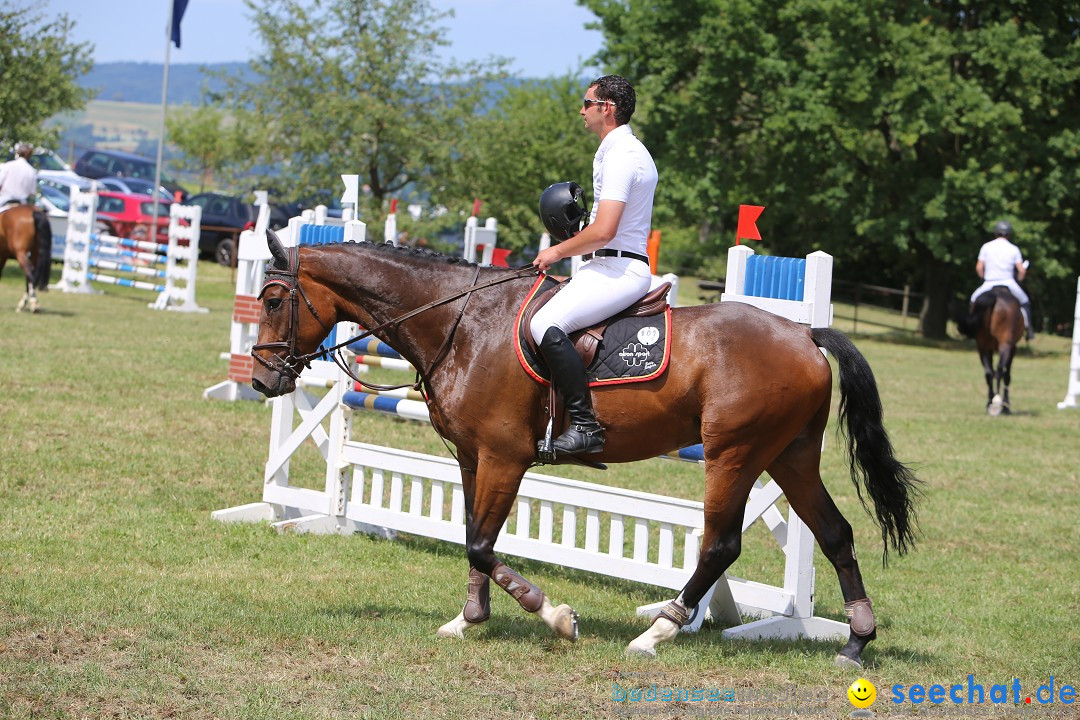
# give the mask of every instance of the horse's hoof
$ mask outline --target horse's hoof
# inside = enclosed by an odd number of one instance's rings
[[[436,636],[440,638],[457,639],[464,639],[464,633],[462,628],[461,628],[453,622],[444,625],[439,628],[436,633]]]
[[[440,627],[436,632],[436,636],[441,638],[458,639],[464,639],[465,635],[465,631],[479,624],[470,622],[464,619],[463,613],[459,613],[457,617]]]
[[[858,660],[842,654],[838,654],[834,660],[834,665],[839,668],[850,669],[862,669],[863,667],[862,663]]]
[[[657,655],[655,647],[640,644],[636,640],[628,644],[625,650],[626,657],[634,657],[650,659],[654,659]]]
[[[577,640],[579,632],[578,621],[578,615],[568,604],[562,604],[556,608],[553,620],[553,629],[560,638],[573,642]]]
[[[987,413],[991,416],[995,417],[1000,415],[1006,407],[1001,396],[997,394],[987,406]]]

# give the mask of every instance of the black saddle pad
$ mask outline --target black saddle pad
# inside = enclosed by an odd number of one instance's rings
[[[671,332],[670,305],[661,313],[647,317],[623,317],[609,323],[592,362],[586,369],[590,387],[649,381],[658,377],[666,371],[669,362]],[[514,337],[516,354],[526,373],[543,385],[549,384],[550,375],[541,358],[531,350],[525,336],[528,330],[523,321],[524,310],[534,296],[555,286],[555,280],[541,276],[533,286],[518,312]]]

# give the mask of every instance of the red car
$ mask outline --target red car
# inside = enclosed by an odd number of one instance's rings
[[[153,222],[154,198],[145,195],[98,191],[97,211],[98,225],[105,225],[108,233],[117,237],[126,238],[143,241],[149,240],[149,230]],[[158,209],[156,243],[168,243],[169,212],[170,203],[161,200]]]

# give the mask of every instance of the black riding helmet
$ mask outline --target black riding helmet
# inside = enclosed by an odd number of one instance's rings
[[[1010,223],[1006,221],[998,221],[995,226],[994,231],[997,237],[1011,238],[1013,231],[1013,229]]]
[[[587,208],[584,202],[584,191],[576,182],[559,182],[551,185],[543,191],[539,201],[539,213],[544,226],[555,242],[567,240],[581,229],[581,225],[587,214]]]

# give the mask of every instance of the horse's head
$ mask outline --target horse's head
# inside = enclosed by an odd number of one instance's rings
[[[255,362],[252,375],[252,387],[270,398],[292,392],[302,369],[308,366],[319,344],[328,334],[333,325],[334,311],[332,305],[308,277],[308,289],[301,285],[300,259],[299,248],[285,248],[274,232],[267,230],[267,239],[272,258],[266,269],[259,299],[262,305],[262,311],[257,342],[251,350]]]

